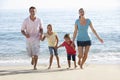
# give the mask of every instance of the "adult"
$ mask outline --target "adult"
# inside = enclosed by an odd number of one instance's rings
[[[27,51],[28,55],[32,58],[31,63],[33,66],[34,64],[34,70],[38,69],[36,67],[38,59],[39,50],[40,46],[40,38],[43,32],[42,24],[40,19],[36,17],[35,13],[36,15],[36,8],[32,6],[32,7],[29,8],[29,10],[30,16],[25,19],[22,26],[21,31],[21,32],[26,38],[26,43]]]
[[[84,10],[85,9],[81,8],[79,10],[79,19],[77,19],[75,23],[75,27],[73,37],[73,43],[75,41],[76,35],[77,37],[77,41],[78,51],[79,55],[78,56],[79,60],[78,61],[78,65],[80,65],[80,68],[83,69],[83,65],[85,62],[88,56],[88,53],[91,45],[91,41],[88,31],[89,25],[90,27],[90,28],[95,35],[102,44],[103,42],[103,41],[99,36],[94,28],[90,19],[86,18],[85,18],[84,14]]]

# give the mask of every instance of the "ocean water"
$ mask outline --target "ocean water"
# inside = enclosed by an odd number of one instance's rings
[[[99,10],[87,10],[85,16],[91,20],[93,24],[93,25],[97,32],[104,40],[104,44],[101,44],[97,39],[93,33],[89,30],[90,33],[92,38],[92,44],[88,59],[87,59],[86,63],[105,64],[120,64],[120,14],[120,9],[114,9],[110,10],[103,10],[105,11]],[[23,65],[30,64],[30,59],[27,54],[26,49],[26,41],[24,36],[20,33],[22,23],[25,18],[29,16],[29,14],[27,10],[1,10],[0,15],[0,66],[5,65]],[[38,17],[42,19],[44,32],[46,32],[46,27],[49,23],[53,25],[53,28],[55,32],[57,32],[59,39],[59,44],[63,42],[63,37],[65,33],[70,33],[71,39],[73,33],[75,21],[78,17],[78,11],[76,10],[38,10],[37,15]],[[48,49],[47,40],[40,42],[40,47],[39,64],[46,64],[47,66],[49,59],[49,53]],[[66,52],[64,46],[63,48],[59,48],[58,51],[60,59],[60,63],[63,64],[67,64],[66,56]],[[56,62],[56,60],[54,60],[54,65]]]

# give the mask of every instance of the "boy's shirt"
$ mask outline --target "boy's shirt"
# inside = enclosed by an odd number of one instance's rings
[[[67,53],[68,54],[76,54],[76,50],[71,46],[72,42],[71,40],[69,45],[68,43],[64,41],[62,44],[62,46],[65,46]]]

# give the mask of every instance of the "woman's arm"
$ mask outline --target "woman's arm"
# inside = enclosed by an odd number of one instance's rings
[[[77,34],[78,28],[78,27],[75,23],[75,27],[73,35],[73,44],[74,42]]]
[[[99,36],[93,26],[91,22],[90,25],[90,27],[92,31],[101,43],[105,42],[99,37]]]

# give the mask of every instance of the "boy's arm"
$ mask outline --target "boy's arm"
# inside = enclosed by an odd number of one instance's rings
[[[71,44],[71,46],[74,50],[75,48],[75,44],[73,44],[75,43]]]

